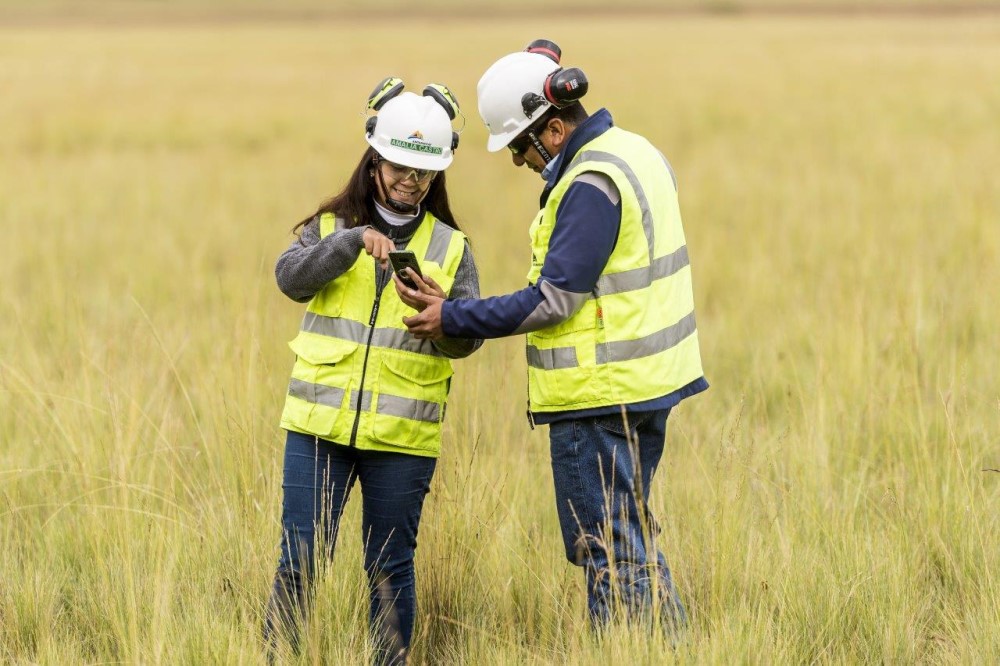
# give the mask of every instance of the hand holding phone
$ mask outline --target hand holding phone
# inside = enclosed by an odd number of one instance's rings
[[[416,255],[411,251],[389,251],[388,256],[394,273],[399,277],[403,284],[412,289],[417,289],[417,286],[405,271],[406,268],[410,268],[419,276],[423,277]]]

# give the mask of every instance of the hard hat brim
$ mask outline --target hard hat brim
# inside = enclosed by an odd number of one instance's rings
[[[443,171],[449,167],[453,160],[453,153],[449,150],[445,150],[442,155],[422,155],[411,151],[378,144],[371,138],[367,136],[366,141],[382,158],[400,165],[420,169],[428,169],[436,171]]]
[[[513,131],[498,135],[489,135],[487,143],[487,148],[488,152],[497,152],[503,150],[521,131],[520,129]]]

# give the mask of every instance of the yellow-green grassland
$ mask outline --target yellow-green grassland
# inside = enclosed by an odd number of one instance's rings
[[[595,637],[587,630],[583,575],[565,560],[555,514],[546,432],[526,425],[523,339],[496,340],[456,366],[442,456],[424,511],[417,557],[419,611],[412,664],[987,664],[1000,662],[1000,208],[1000,15],[988,6],[941,11],[889,1],[875,14],[833,11],[820,3],[708,3],[709,10],[658,11],[651,2],[574,12],[570,2],[451,13],[445,0],[339,11],[299,0],[283,17],[257,3],[218,2],[208,14],[196,4],[113,3],[91,16],[70,2],[21,3],[0,1],[0,662],[19,664],[264,664],[258,628],[278,553],[283,438],[278,423],[302,309],[274,286],[273,262],[292,239],[290,228],[341,186],[364,149],[362,112],[368,92],[386,75],[452,86],[468,119],[448,181],[454,210],[473,244],[485,295],[522,288],[530,261],[527,234],[542,182],[503,153],[488,154],[475,103],[475,82],[492,61],[538,37],[552,38],[591,81],[588,110],[608,107],[620,126],[645,134],[665,153],[676,170],[694,278],[698,327],[710,390],[674,409],[651,506],[692,625],[675,651],[662,637],[624,626]],[[323,571],[300,655],[279,654],[287,663],[365,664],[367,596],[361,564],[360,502],[353,498],[334,562]]]

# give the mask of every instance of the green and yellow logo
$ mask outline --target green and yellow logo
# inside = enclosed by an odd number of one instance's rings
[[[426,143],[418,143],[411,141],[407,141],[396,139],[391,139],[390,144],[395,147],[398,147],[416,152],[438,155],[442,154],[442,148],[433,146]]]

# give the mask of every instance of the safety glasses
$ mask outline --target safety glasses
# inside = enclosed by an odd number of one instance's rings
[[[419,169],[402,165],[386,160],[380,160],[380,163],[385,165],[386,169],[385,174],[396,181],[406,181],[412,177],[417,183],[422,184],[430,181],[437,172],[429,169]]]
[[[530,129],[520,134],[509,142],[507,146],[513,155],[523,155],[532,144],[530,135],[531,131]]]

